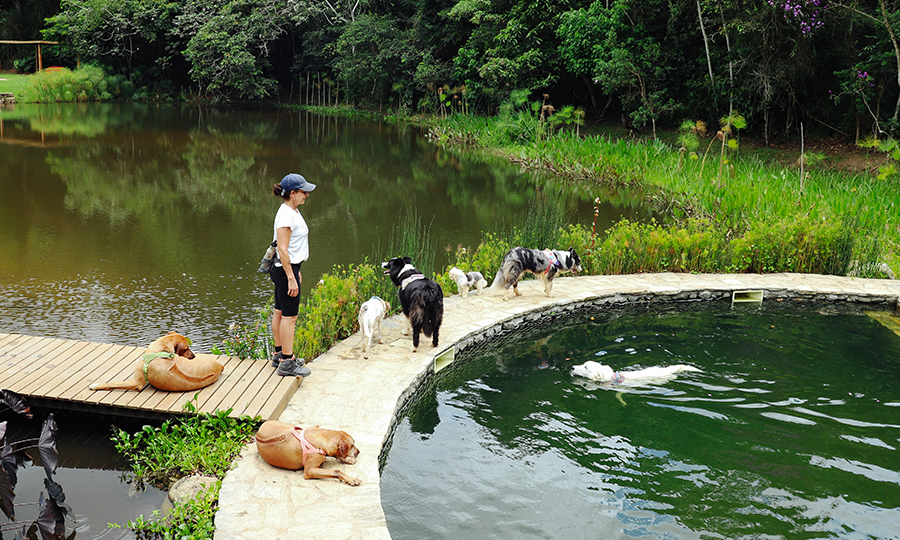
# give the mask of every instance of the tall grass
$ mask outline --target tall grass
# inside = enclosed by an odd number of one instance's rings
[[[30,76],[29,84],[23,87],[21,94],[21,101],[46,103],[61,102],[83,102],[106,101],[130,99],[134,95],[135,89],[133,84],[122,75],[107,75],[102,68],[91,65],[87,65],[76,70],[43,71]]]
[[[506,137],[508,120],[501,118],[478,118],[456,115],[436,122],[431,131],[434,141],[450,143],[463,141],[488,153],[501,155],[529,167],[548,169],[570,178],[623,186],[642,186],[660,211],[674,218],[674,228],[685,228],[685,220],[691,217],[704,219],[729,241],[750,231],[760,231],[775,223],[785,227],[780,242],[798,238],[790,229],[789,224],[803,223],[817,231],[829,226],[850,230],[854,240],[849,258],[862,266],[885,261],[896,273],[900,273],[900,183],[878,179],[865,173],[849,173],[821,168],[805,171],[803,182],[794,168],[764,162],[754,157],[738,157],[719,167],[702,168],[700,160],[679,160],[678,150],[657,141],[645,142],[599,136],[579,137],[566,131],[546,140],[523,141],[519,138]],[[762,268],[803,268],[788,261],[781,263],[767,262]],[[772,234],[758,239],[772,241]],[[869,260],[877,255],[882,261]],[[719,159],[717,152],[709,158]],[[787,251],[780,252],[790,259]]]

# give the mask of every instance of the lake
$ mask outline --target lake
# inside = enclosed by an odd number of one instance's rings
[[[272,293],[268,277],[255,271],[272,234],[272,221],[280,200],[270,190],[287,172],[298,172],[319,186],[301,210],[310,227],[311,258],[303,267],[303,295],[330,268],[382,256],[392,232],[412,212],[428,227],[438,267],[446,264],[459,247],[476,248],[484,231],[505,230],[522,221],[530,204],[538,195],[560,201],[571,219],[591,227],[594,197],[602,198],[596,230],[603,231],[622,217],[644,221],[650,217],[638,194],[572,186],[545,175],[527,173],[507,162],[444,149],[429,143],[423,128],[317,115],[280,108],[235,108],[156,104],[45,104],[0,109],[0,331],[142,347],[171,329],[189,336],[197,351],[206,352],[227,337],[229,324],[249,324]]]

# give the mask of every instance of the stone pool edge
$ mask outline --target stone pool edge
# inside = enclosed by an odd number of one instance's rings
[[[417,353],[410,353],[411,340],[399,333],[405,323],[397,315],[384,322],[382,329],[385,344],[374,346],[369,359],[363,359],[359,333],[337,344],[309,365],[314,373],[302,383],[279,419],[295,425],[314,425],[347,431],[354,437],[361,452],[357,465],[349,466],[329,460],[328,464],[362,480],[362,486],[352,487],[333,480],[304,480],[301,472],[276,469],[261,460],[254,444],[247,445],[222,483],[216,517],[216,540],[292,539],[302,537],[313,539],[390,539],[381,503],[377,460],[397,412],[420,381],[431,373],[436,356],[536,319],[549,310],[573,310],[592,305],[613,305],[637,302],[730,299],[732,291],[763,290],[765,298],[793,298],[899,306],[900,281],[803,274],[687,274],[665,273],[556,278],[551,298],[546,297],[535,280],[520,284],[521,296],[504,303],[499,295],[488,292],[463,299],[457,295],[445,298],[445,312],[439,348],[434,349],[424,339]]]

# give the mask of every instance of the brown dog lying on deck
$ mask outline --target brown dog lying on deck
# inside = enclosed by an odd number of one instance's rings
[[[130,381],[91,384],[89,389],[96,390],[124,389],[141,391],[148,383],[159,390],[176,392],[200,389],[214,383],[225,367],[214,357],[196,358],[194,353],[190,350],[187,338],[173,331],[149,344],[146,354],[136,362],[134,375]]]
[[[304,479],[335,478],[352,486],[360,486],[360,480],[351,477],[338,470],[321,468],[327,457],[333,457],[346,464],[355,464],[359,452],[352,437],[346,432],[315,427],[303,428],[275,420],[270,420],[262,424],[256,435],[257,448],[259,453],[267,463],[276,467],[293,470],[304,469]]]

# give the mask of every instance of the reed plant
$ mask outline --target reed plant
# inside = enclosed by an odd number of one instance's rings
[[[29,85],[22,89],[22,101],[47,103],[60,102],[88,102],[122,100],[130,99],[134,95],[135,89],[133,84],[123,75],[107,75],[103,69],[97,66],[87,65],[75,70],[66,69],[40,72],[31,76]]]
[[[464,134],[470,144],[492,154],[500,155],[529,168],[550,170],[569,178],[618,186],[640,186],[660,212],[672,217],[678,223],[690,218],[702,218],[729,240],[746,231],[758,231],[766,223],[783,224],[820,222],[841,228],[847,218],[852,217],[854,241],[849,259],[864,268],[883,261],[896,273],[900,271],[900,228],[896,219],[900,205],[900,184],[865,173],[850,173],[818,167],[806,171],[802,180],[792,168],[744,154],[729,156],[722,148],[712,149],[711,158],[728,160],[713,177],[702,176],[703,160],[683,160],[678,149],[657,141],[635,141],[599,135],[579,137],[565,131],[550,139],[525,143],[497,137],[503,120],[450,115],[446,120],[437,120],[432,133],[454,133],[448,137],[434,136],[437,141],[453,142]],[[806,268],[806,264],[750,264],[754,268]],[[779,239],[799,237],[785,232]],[[813,230],[824,235],[824,229],[817,226]],[[881,261],[868,260],[878,253]],[[881,246],[876,250],[864,248],[872,245]],[[872,237],[871,243],[860,240]],[[770,235],[758,240],[774,239]],[[786,258],[789,252],[779,251]]]

